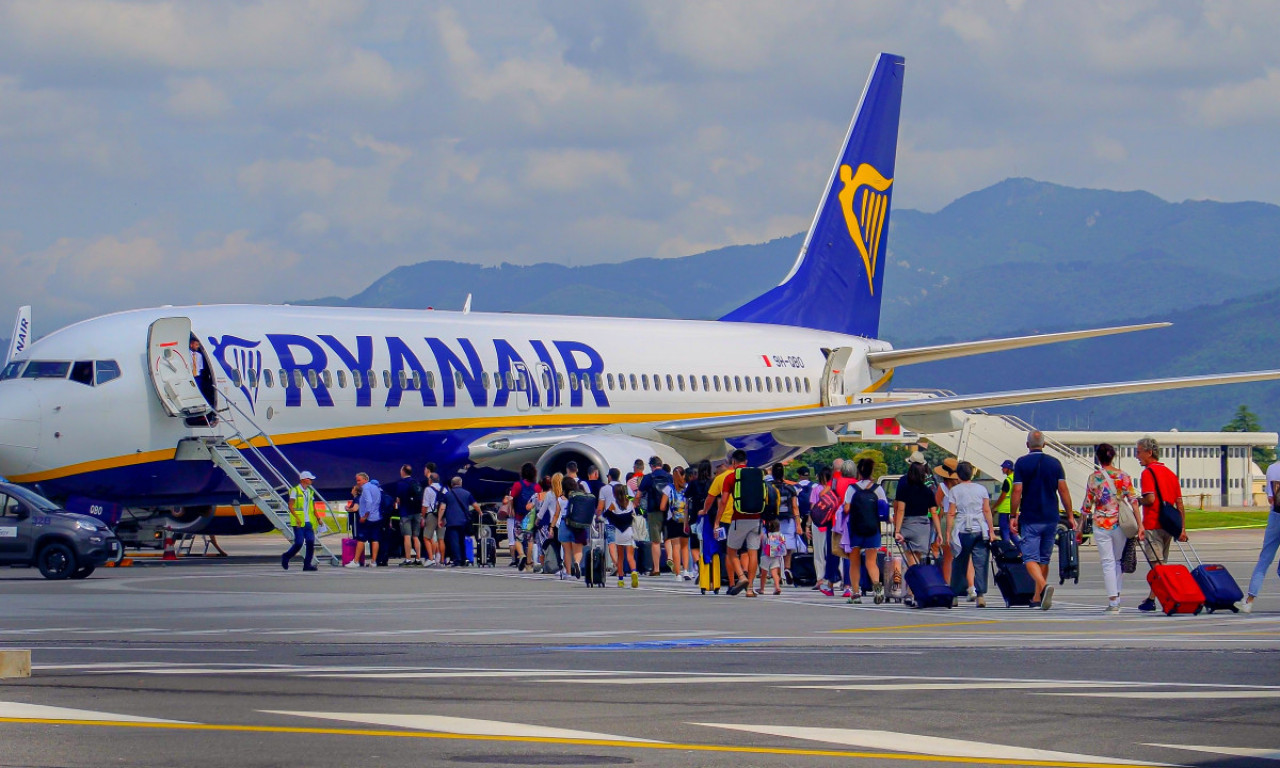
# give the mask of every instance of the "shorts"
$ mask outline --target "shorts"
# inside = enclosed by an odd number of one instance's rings
[[[562,519],[557,527],[556,536],[557,541],[561,543],[574,543],[575,539],[571,530],[568,526],[566,520]]]
[[[793,518],[783,518],[779,520],[779,531],[783,536],[786,549],[788,553],[794,552],[803,553],[808,551],[807,545],[804,540],[802,535],[797,533],[795,519]]]
[[[727,548],[730,552],[759,550],[761,541],[761,521],[757,518],[747,518],[733,521],[730,525],[726,542]]]
[[[1020,548],[1025,561],[1046,565],[1050,563],[1056,543],[1057,520],[1033,523],[1024,523],[1019,526],[1019,534],[1022,540]]]
[[[569,528],[572,543],[579,545],[584,545],[588,544],[591,533],[591,528],[584,528],[580,529],[574,528]]]
[[[868,536],[862,536],[851,534],[848,538],[850,548],[859,548],[863,550],[869,550],[878,549],[881,545],[881,533],[877,532]]]
[[[1144,530],[1145,541],[1144,548],[1147,555],[1157,562],[1163,564],[1168,562],[1169,553],[1174,537],[1162,529]]]
[[[919,555],[926,554],[929,550],[932,528],[929,516],[918,516],[904,517],[900,531],[903,537],[904,548]]]
[[[759,567],[762,573],[771,571],[776,569],[780,570],[783,565],[783,557],[765,557],[761,556],[759,563]]]
[[[511,547],[518,543],[526,543],[531,533],[525,531],[522,525],[523,521],[510,518],[507,522],[507,532],[508,546]]]
[[[606,546],[612,544],[617,544],[618,529],[611,523],[605,522],[604,527],[604,538]]]
[[[428,514],[423,517],[421,532],[423,539],[431,542],[437,538],[438,524],[438,514]]]
[[[664,538],[669,539],[676,539],[683,538],[687,539],[689,535],[685,530],[685,523],[667,520],[664,525]]]
[[[616,546],[625,547],[629,547],[634,546],[635,542],[632,530],[629,526],[626,530],[619,530],[614,527],[614,537],[613,542]]]
[[[417,537],[421,535],[422,529],[421,515],[413,514],[415,515],[402,516],[400,520],[400,531],[403,536]]]
[[[661,543],[662,535],[666,522],[666,512],[645,512],[646,520],[650,534],[650,539],[651,543]]]
[[[370,543],[375,543],[380,541],[380,535],[382,526],[380,521],[365,521],[357,524],[357,534],[356,538],[360,541]]]

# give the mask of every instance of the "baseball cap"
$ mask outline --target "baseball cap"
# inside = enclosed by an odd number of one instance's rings
[[[316,476],[309,471],[302,471],[299,476],[301,480],[315,480]]]
[[[1006,459],[1002,462],[1001,467],[1003,469],[1014,469],[1014,461]]]

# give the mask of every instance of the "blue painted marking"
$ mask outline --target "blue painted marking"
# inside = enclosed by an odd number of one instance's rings
[[[548,647],[547,650],[590,650],[594,651],[615,650],[659,650],[675,648],[691,648],[721,645],[749,644],[767,642],[764,638],[729,638],[719,639],[697,638],[680,639],[585,645],[576,645]]]

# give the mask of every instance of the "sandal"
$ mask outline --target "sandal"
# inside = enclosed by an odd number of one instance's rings
[[[782,594],[782,590],[780,589],[775,589],[773,593],[773,595],[777,596]]]
[[[745,594],[746,597],[751,598],[757,597],[759,596],[757,592],[750,590],[748,590]]]

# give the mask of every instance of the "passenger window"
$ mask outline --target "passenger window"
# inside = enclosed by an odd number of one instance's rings
[[[642,386],[644,391],[648,391],[650,387],[649,378],[647,374],[642,374],[641,379]]]
[[[428,389],[435,389],[435,381],[434,374],[431,370],[426,373],[426,385]]]
[[[665,378],[666,378],[666,386],[668,391],[674,391],[673,378],[671,374],[667,374]],[[683,389],[683,386],[680,387]]]
[[[785,381],[786,386],[786,390],[788,393],[792,392],[792,381],[789,376]]]
[[[558,372],[555,374],[556,388],[559,390],[563,390],[565,387],[564,375]]]
[[[740,376],[734,376],[734,385],[735,391],[740,392],[742,391],[742,385]]]
[[[777,392],[781,393],[783,390],[782,378],[779,376],[775,377],[776,387]]]
[[[689,378],[689,386],[691,391],[696,392],[698,391],[698,383],[697,376],[691,375]]]
[[[679,391],[685,391],[685,380],[683,374],[677,375],[677,383]]]
[[[755,386],[757,392],[763,391],[761,385],[761,379],[758,375],[755,378]],[[750,391],[750,386],[748,386],[748,390]]]
[[[408,388],[408,374],[403,370],[399,370],[397,377],[397,382],[401,390],[404,390]]]
[[[336,372],[339,388],[345,389],[347,385],[347,381],[346,372],[343,370],[339,370]]]
[[[611,391],[615,389],[615,382],[614,375],[611,373],[607,374],[607,379],[608,389]]]
[[[256,388],[258,385],[258,372],[254,369],[250,368],[247,372],[247,385],[251,388]]]
[[[631,390],[634,391],[638,390],[638,380],[636,374],[630,374],[629,377]]]
[[[296,388],[301,389],[304,387],[304,378],[301,370],[295,369],[293,372],[293,383]],[[309,371],[310,376],[314,379],[314,371]]]
[[[618,386],[619,390],[623,391],[627,391],[627,379],[625,374],[619,374],[618,379]]]
[[[353,371],[351,373],[352,386],[356,389],[361,389],[364,385],[363,377],[360,371]]]
[[[375,373],[372,369],[367,372],[367,384],[370,389],[377,389],[377,378]]]
[[[412,379],[412,388],[415,390],[421,390],[422,386],[422,377],[420,372],[415,370],[412,374],[411,381]]]
[[[70,380],[88,386],[93,386],[93,365],[92,361],[77,361],[72,365],[70,375]]]
[[[752,392],[752,386],[751,377],[745,377],[745,388],[747,392]]]
[[[290,382],[287,373],[284,369],[279,369],[277,373],[280,385],[282,389],[288,389],[290,386]]]
[[[598,391],[604,391],[604,376],[600,373],[595,373],[594,376],[594,388]]]
[[[717,375],[713,376],[714,388],[716,392],[721,392],[721,384],[720,377]]]
[[[661,391],[662,388],[661,377],[660,375],[655,374],[653,378],[653,386],[655,391]]]
[[[325,369],[321,374],[321,379],[326,389],[332,388],[332,375],[329,370]]]
[[[570,377],[570,386],[571,390],[576,391],[579,389],[579,378],[575,375]]]
[[[766,392],[772,392],[773,390],[772,381],[766,376],[764,381],[766,386]]]
[[[243,381],[240,373],[238,370],[232,369],[229,377],[233,386],[238,388],[242,386]]]
[[[262,373],[263,380],[267,388],[274,388],[274,383],[272,371],[269,369],[264,369]]]
[[[810,382],[807,378],[803,380],[805,393],[809,393],[811,388],[810,387]]]
[[[702,381],[702,388],[704,392],[708,392],[710,389],[708,378],[705,374],[701,377]]]
[[[318,388],[318,375],[314,369],[308,371],[306,376],[307,384],[313,389]]]

